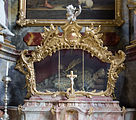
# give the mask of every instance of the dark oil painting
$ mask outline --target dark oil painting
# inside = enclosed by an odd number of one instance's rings
[[[78,19],[107,19],[112,20],[110,19],[115,19],[115,0],[26,0],[26,18],[29,19],[66,19],[66,6],[70,5],[71,4],[78,9],[79,2],[82,7],[82,11],[80,15],[79,17],[78,15]]]
[[[52,55],[54,56],[49,56],[47,57],[43,60],[39,62],[35,62],[34,64],[35,68],[35,73],[37,88],[38,91],[46,92],[47,90],[50,91],[54,92],[57,91],[66,91],[71,85],[70,79],[66,77],[72,70],[73,72],[73,74],[77,75],[77,78],[74,79],[74,88],[76,91],[81,90],[90,91],[88,92],[95,90],[99,92],[99,91],[103,90],[105,91],[106,89],[108,77],[107,76],[108,70],[110,66],[111,65],[107,63],[103,63],[102,61],[95,57],[90,57],[92,56],[88,53],[84,51],[80,50],[62,50],[59,52],[57,52]]]

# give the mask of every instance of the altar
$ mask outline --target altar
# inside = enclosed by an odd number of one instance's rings
[[[20,58],[17,62],[16,68],[26,76],[26,83],[27,93],[26,100],[24,100],[24,105],[18,107],[19,116],[21,120],[31,120],[29,119],[38,120],[98,120],[124,120],[125,108],[121,108],[118,101],[113,101],[114,92],[115,84],[117,80],[119,72],[124,68],[125,53],[120,50],[114,55],[107,47],[103,46],[103,41],[101,40],[102,34],[100,32],[101,26],[95,27],[92,23],[90,27],[85,27],[85,31],[81,33],[83,26],[78,25],[75,18],[81,13],[81,8],[79,5],[79,9],[75,14],[72,10],[76,10],[71,4],[67,8],[67,22],[60,28],[64,32],[60,32],[59,28],[51,24],[49,28],[44,26],[44,32],[41,34],[43,38],[40,46],[37,46],[35,50],[30,51],[26,50],[22,51]]]
[[[70,120],[135,120],[136,116],[136,102],[135,104],[136,78],[135,74],[136,58],[136,45],[134,33],[135,33],[136,3],[134,0],[107,0],[109,1],[101,0],[54,0],[34,0],[36,1],[28,0],[1,0],[0,3],[1,16],[0,21],[0,84],[0,119],[7,120]]]
[[[67,100],[67,98],[60,96],[54,98],[50,96],[33,96],[35,97],[31,97],[31,99],[27,100],[25,100],[25,103],[21,109],[22,111],[21,120],[31,120],[29,119],[38,120],[72,120],[84,120],[82,119],[89,120],[110,120],[108,119],[115,120],[124,120],[125,111],[124,110],[126,109],[121,109],[118,101],[114,101],[109,97],[94,97],[90,98],[82,97],[77,97],[76,100]]]

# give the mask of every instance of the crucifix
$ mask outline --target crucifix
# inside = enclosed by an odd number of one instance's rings
[[[68,79],[69,77],[71,81],[71,94],[75,93],[74,92],[73,85],[74,87],[74,78],[78,77],[76,76],[78,75],[74,75],[73,72],[72,70],[70,75],[67,75]]]

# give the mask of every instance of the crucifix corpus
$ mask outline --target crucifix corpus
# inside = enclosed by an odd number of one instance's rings
[[[69,77],[71,81],[71,94],[74,94],[74,88],[73,90],[74,82],[74,78],[78,77],[76,76],[78,75],[74,75],[73,72],[72,70],[70,75],[67,75],[68,79]]]

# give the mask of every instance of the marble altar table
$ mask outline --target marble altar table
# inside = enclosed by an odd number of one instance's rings
[[[20,120],[31,120],[29,119],[38,120],[124,120],[124,117],[125,111],[123,111],[119,105],[119,102],[117,101],[113,101],[111,97],[97,96],[91,97],[93,98],[80,97],[76,97],[76,98],[72,100],[65,98],[67,97],[58,96],[54,98],[51,96],[43,96],[40,95],[36,96],[32,96],[29,100],[25,100],[25,104],[21,107],[20,106],[21,116]]]

